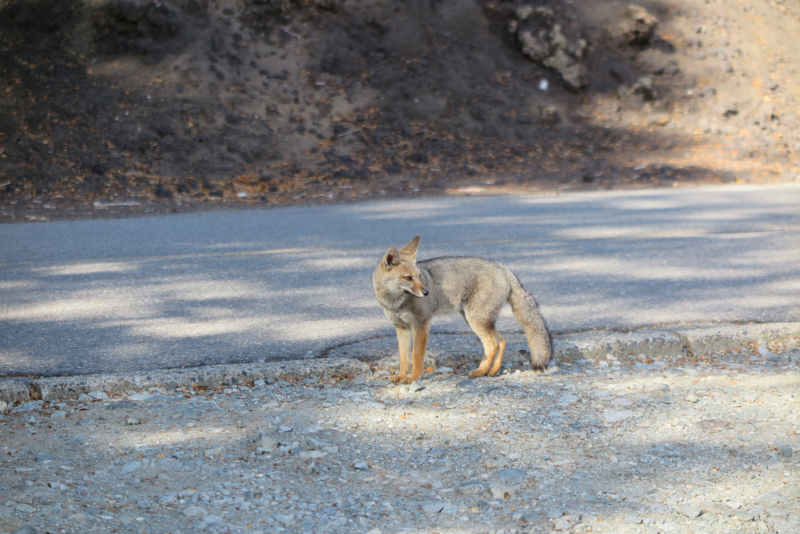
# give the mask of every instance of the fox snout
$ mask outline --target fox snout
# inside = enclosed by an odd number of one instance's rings
[[[413,284],[409,293],[419,298],[423,297],[428,296],[429,292],[421,283],[418,282]]]

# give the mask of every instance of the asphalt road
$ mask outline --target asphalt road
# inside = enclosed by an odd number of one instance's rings
[[[566,194],[557,196],[449,198],[181,215],[137,219],[0,225],[0,375],[64,375],[106,371],[146,370],[208,364],[317,357],[336,346],[394,332],[375,301],[371,285],[371,271],[385,250],[421,234],[420,259],[444,255],[480,255],[506,262],[538,300],[552,329],[557,332],[597,329],[622,329],[682,322],[800,321],[800,186],[725,187]],[[441,318],[434,323],[434,332],[467,332],[461,317]],[[501,322],[501,328],[519,330],[509,312]]]

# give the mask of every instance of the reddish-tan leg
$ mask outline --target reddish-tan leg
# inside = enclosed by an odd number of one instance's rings
[[[407,378],[409,359],[412,343],[412,333],[411,329],[398,328],[396,328],[398,343],[400,365],[398,374],[391,378],[392,382],[405,382]]]
[[[419,379],[422,369],[430,328],[430,321],[413,330],[413,339],[412,362],[411,375],[402,381],[406,383],[410,383]]]
[[[482,325],[470,323],[470,325],[483,343],[485,354],[484,358],[477,369],[470,372],[469,377],[474,378],[483,377],[488,373],[493,360],[498,351],[499,346],[495,337],[493,328],[487,327]],[[502,345],[504,349],[505,344]]]
[[[506,341],[501,337],[497,331],[494,331],[494,338],[498,345],[498,350],[495,356],[493,364],[490,371],[488,372],[488,376],[495,376],[502,366],[502,362],[506,345]]]

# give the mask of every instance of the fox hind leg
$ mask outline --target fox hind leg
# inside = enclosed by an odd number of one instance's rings
[[[497,352],[494,358],[494,362],[489,372],[488,371],[488,376],[492,377],[496,375],[501,368],[505,349],[506,347],[506,341],[499,334],[495,329],[494,334],[495,341],[497,342],[498,348]]]
[[[502,351],[505,347],[505,341],[497,334],[493,324],[484,324],[474,321],[468,321],[471,327],[480,339],[483,345],[485,354],[483,359],[478,368],[470,372],[469,377],[474,378],[482,377],[489,373],[492,363],[499,351],[500,356],[502,359]],[[502,345],[498,342],[498,338],[502,341]]]

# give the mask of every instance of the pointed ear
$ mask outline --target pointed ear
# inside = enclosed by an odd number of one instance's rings
[[[420,236],[416,236],[406,245],[400,250],[401,254],[415,258],[416,253],[420,242]]]
[[[385,270],[390,270],[394,266],[398,265],[400,262],[399,254],[400,254],[396,248],[392,247],[385,255],[382,261]]]

